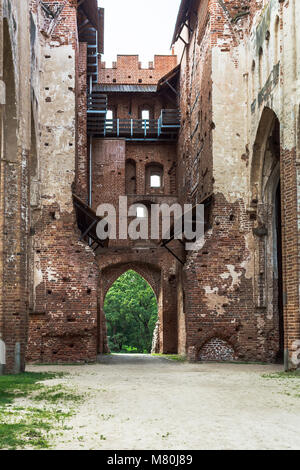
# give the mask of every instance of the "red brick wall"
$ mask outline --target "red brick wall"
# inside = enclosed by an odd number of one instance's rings
[[[177,57],[174,55],[154,55],[154,63],[149,63],[149,68],[142,68],[137,55],[117,55],[117,62],[114,63],[112,68],[106,68],[106,65],[103,61],[100,65],[99,78],[99,83],[106,84],[116,83],[121,84],[136,84],[138,83],[143,84],[156,85],[160,79],[162,77],[174,68],[177,64]]]
[[[36,229],[35,248],[35,262],[41,281],[35,286],[35,309],[30,316],[29,337],[27,355],[27,361],[44,362],[75,362],[96,359],[97,298],[98,270],[92,251],[85,244],[78,241],[79,233],[76,229],[74,216],[61,213],[56,205],[44,209],[42,218]]]
[[[55,20],[55,24],[53,29],[49,29],[51,21],[45,14],[41,12],[40,19],[42,20],[40,24],[41,32],[49,37],[49,34],[51,34],[51,40],[59,43],[60,44],[72,44],[75,49],[77,45],[78,34],[77,31],[77,0],[69,0],[66,2],[62,0],[48,0],[44,3],[51,8],[49,9],[56,7],[60,5],[65,5],[59,17]]]
[[[264,313],[254,307],[253,298],[253,286],[252,279],[247,276],[244,266],[250,255],[245,240],[245,236],[251,229],[253,223],[245,213],[244,207],[238,201],[233,205],[228,203],[221,194],[216,194],[211,211],[212,230],[207,232],[205,245],[201,251],[188,255],[186,264],[184,268],[186,290],[187,340],[187,346],[191,359],[197,359],[204,344],[213,337],[229,342],[234,349],[235,357],[241,360],[275,361],[279,347],[278,326],[276,322],[276,314],[272,319],[267,319]],[[236,282],[229,272],[236,276]],[[220,359],[218,354],[215,359]]]
[[[147,108],[150,112],[150,119],[159,119],[162,109],[173,109],[174,105],[169,102],[163,95],[159,96],[155,93],[113,93],[108,95],[108,108],[114,111],[114,118],[125,119],[141,119],[141,111]]]
[[[300,310],[299,305],[300,301],[299,288],[299,248],[298,239],[299,221],[297,224],[297,214],[299,217],[299,201],[297,201],[297,192],[296,188],[299,183],[297,179],[296,149],[289,151],[281,147],[281,184],[282,216],[283,238],[282,242],[283,250],[282,256],[283,256],[284,283],[283,290],[285,299],[284,312],[285,348],[288,349],[290,354],[294,351],[294,341],[300,341]]]
[[[158,145],[156,144],[150,144],[128,143],[126,146],[126,160],[130,159],[136,162],[137,193],[142,195],[151,194],[158,194],[171,195],[173,190],[173,194],[177,195],[173,188],[171,188],[172,176],[170,173],[171,169],[176,165],[176,145],[167,143]],[[147,173],[147,166],[152,164],[157,163],[163,166],[163,185],[162,189],[151,189],[149,186],[149,176]]]
[[[206,343],[202,348],[199,355],[198,359],[202,361],[213,361],[217,360],[224,361],[233,361],[235,357],[234,351],[230,344],[223,340],[219,338],[213,338]]]
[[[88,165],[87,134],[87,43],[79,43],[78,65],[77,72],[78,77],[77,82],[77,127],[78,139],[76,165],[76,174],[75,179],[76,189],[75,191],[77,195],[87,202],[88,198]]]
[[[214,348],[221,339],[233,349],[232,355],[235,359],[248,360],[273,361],[279,349],[278,326],[276,318],[268,319],[255,307],[253,299],[253,280],[247,273],[245,267],[253,254],[248,251],[246,239],[252,230],[254,222],[247,212],[246,201],[238,200],[234,203],[229,203],[220,192],[213,196],[212,203],[209,208],[209,221],[205,245],[199,252],[187,253],[187,260],[183,270],[184,308],[186,316],[186,343],[188,355],[191,360],[198,360],[202,357],[219,360],[228,360],[228,351],[224,348]],[[181,71],[181,103],[182,126],[178,146],[178,178],[179,198],[181,202],[200,203],[214,191],[213,164],[214,166],[213,143],[215,124],[213,120],[212,96],[214,91],[211,78],[212,68],[211,52],[213,47],[219,47],[222,53],[231,50],[239,43],[248,27],[248,14],[244,14],[237,23],[230,21],[241,13],[246,13],[249,2],[222,1],[212,0],[207,2],[194,2],[193,8],[198,11],[198,29],[196,18],[191,14],[190,26],[195,30],[191,34],[185,58],[186,62]]]
[[[77,228],[74,211],[63,210],[55,200],[57,195],[49,195],[48,199],[42,201],[40,216],[34,228],[34,257],[35,269],[34,308],[30,315],[27,360],[37,362],[78,362],[95,360],[97,352],[97,293],[99,272],[92,250],[83,243],[78,241],[80,234]],[[76,150],[74,147],[75,181],[60,197],[68,202],[74,189],[83,199],[87,199],[87,180],[88,172],[86,122],[86,44],[77,44],[77,1],[70,1],[65,6],[53,32],[51,40],[58,41],[60,45],[72,44],[75,51],[75,65],[72,75],[76,77],[74,117],[76,137]]]
[[[213,182],[212,167],[213,163],[212,152],[212,132],[214,125],[212,118],[212,92],[211,69],[211,20],[207,10],[203,6],[199,11],[199,17],[206,18],[198,32],[201,30],[201,42],[199,48],[197,30],[193,35],[187,53],[187,62],[186,67],[182,67],[180,87],[181,91],[180,100],[180,105],[182,120],[182,125],[178,145],[178,184],[180,201],[196,203],[201,201],[212,192]]]
[[[95,210],[100,203],[111,203],[118,210],[119,196],[126,194],[126,161],[135,162],[135,195],[129,194],[128,205],[138,202],[146,204],[168,202],[172,203],[177,201],[176,172],[176,145],[172,143],[130,142],[123,139],[93,139],[93,206]],[[146,241],[134,242],[130,240],[118,240],[110,240],[109,249],[97,251],[97,259],[100,271],[100,288],[99,292],[100,320],[101,327],[99,333],[100,352],[107,351],[107,346],[105,320],[103,309],[105,294],[112,284],[121,274],[129,269],[133,269],[145,277],[157,295],[159,306],[160,328],[160,352],[177,352],[177,319],[176,260],[164,248],[158,248],[154,241]],[[159,116],[163,101],[154,94],[142,96],[129,94],[109,95],[109,105],[117,107],[117,114],[118,118],[127,117],[130,102],[133,117],[137,117],[139,107],[146,103],[152,108],[155,116]],[[163,187],[156,190],[150,189],[146,182],[147,168],[150,163],[162,164],[164,170],[163,181]],[[179,242],[175,249],[181,253]],[[142,244],[144,249],[139,249]]]

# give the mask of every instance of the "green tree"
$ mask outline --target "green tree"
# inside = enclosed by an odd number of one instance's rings
[[[112,352],[129,352],[150,353],[151,349],[153,333],[157,319],[158,310],[156,296],[148,283],[138,274],[135,271],[129,270],[117,279],[107,293],[104,304],[104,310],[106,317],[109,341],[109,345]]]

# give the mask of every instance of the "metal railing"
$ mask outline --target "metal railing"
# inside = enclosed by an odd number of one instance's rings
[[[113,136],[119,137],[144,138],[158,138],[162,136],[166,137],[170,137],[177,134],[180,127],[180,114],[178,110],[163,110],[159,119],[106,119],[104,129],[104,137]]]
[[[158,120],[151,119],[147,120],[137,119],[107,119],[105,122],[104,136],[116,135],[118,137],[124,136],[128,136],[132,137],[134,136],[147,137],[151,137],[159,135]]]
[[[180,126],[180,114],[178,110],[170,109],[162,110],[159,119],[121,119],[117,118],[113,119],[107,119],[107,96],[93,91],[88,97],[87,103],[88,111],[88,133],[91,135],[97,135],[105,137],[122,137],[132,139],[151,139],[164,138],[168,139],[176,137]]]
[[[97,92],[93,91],[92,93],[88,94],[87,101],[87,130],[89,135],[98,134],[103,134],[105,128],[105,124],[107,109],[107,96]]]

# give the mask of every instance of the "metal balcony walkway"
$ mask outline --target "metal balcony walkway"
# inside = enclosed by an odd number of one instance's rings
[[[172,109],[162,110],[159,119],[107,119],[106,117],[107,99],[106,95],[102,95],[94,91],[89,97],[88,102],[88,134],[96,136],[100,138],[124,138],[128,140],[142,141],[147,140],[176,140],[180,127],[180,114],[178,110]]]

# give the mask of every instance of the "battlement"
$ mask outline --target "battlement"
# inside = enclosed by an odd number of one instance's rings
[[[161,77],[162,77],[172,70],[177,64],[177,55],[154,55],[154,61],[149,62],[148,68],[142,68],[142,64],[138,55],[117,55],[117,61],[113,62],[112,67],[106,69],[106,63],[104,62],[100,63],[99,80],[99,84],[111,84],[115,83],[122,84],[143,84],[152,85],[157,84]]]

